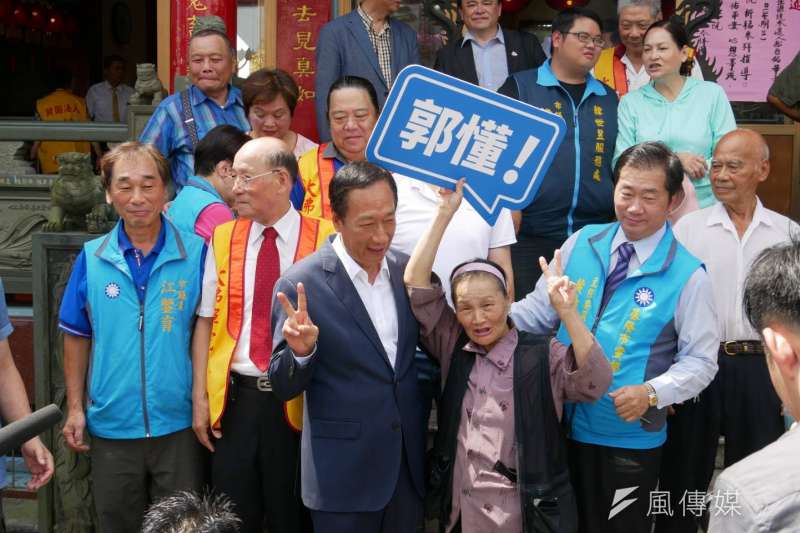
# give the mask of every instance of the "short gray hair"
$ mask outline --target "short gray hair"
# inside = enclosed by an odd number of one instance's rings
[[[655,18],[661,13],[661,0],[618,0],[618,4],[617,11],[618,15],[621,14],[622,10],[627,7],[642,7],[649,8],[652,17]]]

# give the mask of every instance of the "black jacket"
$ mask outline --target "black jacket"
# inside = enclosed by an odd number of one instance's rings
[[[565,437],[562,426],[557,417],[550,384],[549,339],[520,331],[518,344],[513,356],[514,420],[517,449],[517,472],[498,462],[493,468],[517,485],[521,504],[524,533],[572,533],[577,531],[577,507],[568,472]],[[468,340],[463,334],[456,345],[438,410],[438,430],[429,459],[428,492],[425,505],[429,514],[438,517],[442,532],[446,527],[452,507],[452,481],[463,398],[468,386],[468,378],[475,361],[476,354],[462,349]]]
[[[530,33],[501,29],[504,37],[509,75],[519,71],[538,67],[545,61],[546,57],[536,36]],[[437,53],[434,69],[444,73],[474,84],[478,86],[478,77],[474,62],[471,41],[462,47],[463,36],[451,41]]]

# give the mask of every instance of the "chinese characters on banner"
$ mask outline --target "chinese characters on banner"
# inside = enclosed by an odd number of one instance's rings
[[[292,130],[316,141],[318,137],[316,125],[314,100],[315,96],[314,83],[316,72],[316,46],[320,29],[330,18],[330,0],[277,0],[277,34],[276,38],[277,66],[292,75],[298,85],[300,94],[293,118]]]
[[[466,178],[465,197],[489,224],[493,224],[502,208],[521,209],[530,204],[564,135],[565,125],[561,117],[418,65],[405,67],[398,75],[367,146],[367,159],[391,171],[450,189],[461,176]]]
[[[222,18],[225,23],[228,36],[235,48],[236,42],[236,24],[237,4],[236,0],[171,0],[170,17],[172,29],[170,38],[171,58],[170,78],[169,83],[171,93],[174,86],[175,76],[186,76],[188,71],[188,45],[197,17],[214,15]]]
[[[699,53],[705,57],[717,76],[716,80],[725,90],[730,101],[764,102],[776,75],[791,62],[800,49],[800,0],[720,0],[720,16],[696,32],[694,44]]]

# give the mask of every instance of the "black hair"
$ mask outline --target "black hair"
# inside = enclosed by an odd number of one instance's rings
[[[661,28],[668,32],[679,50],[685,47],[691,48],[691,44],[684,24],[677,17],[672,17],[671,19],[658,21],[651,25],[645,33],[643,41],[651,31],[656,28]],[[686,61],[681,64],[680,70],[680,74],[684,76],[690,76],[693,68],[694,59],[690,56]]]
[[[382,167],[366,161],[356,161],[343,166],[334,176],[329,185],[329,195],[332,212],[340,219],[344,219],[347,212],[347,198],[351,190],[364,189],[382,181],[387,183],[392,192],[396,208],[398,199],[397,186],[391,173]]]
[[[371,82],[361,77],[355,76],[343,76],[335,81],[331,86],[328,93],[326,101],[326,108],[329,114],[331,96],[335,91],[349,88],[360,89],[366,91],[377,115],[379,108],[376,90]]]
[[[743,304],[745,313],[751,325],[760,333],[764,328],[774,324],[781,324],[793,328],[800,328],[800,241],[796,233],[788,243],[777,244],[761,252],[752,264],[744,285]]]
[[[219,162],[224,161],[232,161],[236,153],[242,146],[251,139],[246,133],[233,126],[225,124],[214,127],[196,144],[194,155],[194,173],[199,176],[204,177],[210,176]]]
[[[613,179],[615,185],[619,179],[621,170],[628,166],[639,170],[662,169],[666,177],[665,186],[669,194],[670,199],[682,189],[682,183],[684,175],[684,170],[679,158],[662,142],[644,142],[630,147],[623,152],[615,164]]]
[[[571,31],[577,19],[582,18],[587,18],[593,20],[602,32],[603,24],[601,19],[597,13],[590,9],[578,7],[571,7],[558,12],[553,20],[552,25],[551,32],[558,32],[564,34]]]
[[[461,8],[464,0],[457,0],[457,7],[460,8]],[[498,4],[502,3],[502,0],[496,0],[497,5]]]
[[[72,71],[64,67],[57,67],[51,70],[47,76],[47,82],[48,90],[51,92],[58,89],[64,89],[71,90],[72,78],[73,78]]]
[[[103,61],[103,69],[108,69],[115,63],[121,63],[123,66],[127,64],[127,61],[120,55],[113,54],[105,57]]]
[[[488,259],[478,258],[463,262],[454,267],[450,275],[450,279],[451,301],[456,305],[456,288],[458,284],[465,280],[480,276],[485,276],[492,279],[496,282],[498,290],[505,295],[506,293],[507,276],[503,268],[497,263]],[[503,277],[502,281],[492,274],[481,270],[467,271],[454,276],[458,270],[465,265],[471,263],[481,263],[489,265],[497,269]]]
[[[234,506],[230,499],[223,495],[214,495],[207,493],[201,496],[193,492],[185,491],[179,491],[156,502],[146,512],[142,526],[142,533],[238,533],[241,520],[234,511]]]
[[[229,52],[231,58],[235,60],[237,56],[236,54],[236,50],[227,34],[218,30],[211,28],[208,28],[198,31],[192,35],[189,41],[189,45],[194,39],[198,38],[215,35],[223,39]]]

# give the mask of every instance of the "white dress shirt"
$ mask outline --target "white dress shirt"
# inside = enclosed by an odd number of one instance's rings
[[[332,244],[334,250],[345,269],[355,288],[376,330],[390,362],[393,368],[395,367],[399,329],[395,299],[390,280],[390,274],[387,261],[383,258],[380,271],[373,283],[369,283],[366,271],[352,259],[345,249],[341,236],[337,235]]]
[[[452,307],[449,278],[454,268],[463,262],[477,258],[486,258],[491,249],[509,246],[517,242],[509,209],[503,209],[494,225],[490,226],[467,201],[463,201],[444,233],[433,266],[433,270],[441,280],[442,288]],[[420,238],[427,230],[438,212],[439,200],[437,193],[424,182],[400,175],[394,174],[398,192],[398,203],[396,213],[396,229],[390,248],[410,256]]]
[[[112,91],[112,87],[106,80],[91,86],[86,95],[86,102],[89,114],[92,120],[98,122],[113,122]],[[125,122],[126,118],[127,106],[130,96],[134,93],[134,89],[124,84],[119,84],[116,88],[117,94],[119,117],[119,122]]]
[[[676,224],[674,232],[679,241],[693,254],[704,262],[710,276],[717,313],[721,341],[750,340],[759,339],[759,335],[748,322],[743,309],[743,295],[744,283],[753,261],[763,250],[771,246],[789,241],[791,235],[798,235],[799,226],[786,217],[764,207],[759,199],[750,224],[741,239],[722,202],[686,215]]]
[[[665,373],[648,380],[657,392],[659,408],[682,402],[696,396],[707,387],[717,372],[717,354],[719,346],[719,336],[717,330],[717,321],[710,279],[705,270],[701,268],[694,272],[680,293],[674,316],[674,326],[678,337],[677,350],[672,365]],[[542,275],[533,290],[524,299],[512,304],[510,316],[519,329],[537,334],[549,334],[559,325],[559,318],[550,305],[546,281]],[[636,251],[629,260],[628,275],[633,274],[653,253],[666,230],[666,225],[652,235],[638,241],[630,241]],[[608,271],[613,272],[617,260],[619,246],[628,240],[620,226],[612,242],[612,253]],[[570,236],[561,248],[562,264],[566,266],[580,231]]]
[[[641,68],[637,71],[628,56],[625,54],[621,57],[621,61],[625,66],[626,72],[626,76],[628,83],[628,92],[630,92],[640,88],[648,84],[651,80],[650,76],[642,63]],[[691,73],[691,77],[695,78],[699,80],[703,80],[702,72],[697,61],[694,61]]]
[[[231,371],[239,374],[251,376],[259,376],[263,373],[253,364],[249,356],[251,319],[253,300],[253,291],[258,253],[264,239],[263,232],[266,227],[258,222],[253,221],[248,238],[246,249],[244,279],[244,307],[241,331],[231,365]],[[278,235],[276,242],[279,255],[281,275],[293,264],[296,251],[300,228],[300,214],[291,208],[273,226]],[[217,290],[217,270],[212,241],[209,243],[204,272],[202,296],[198,315],[204,317],[213,317]]]

